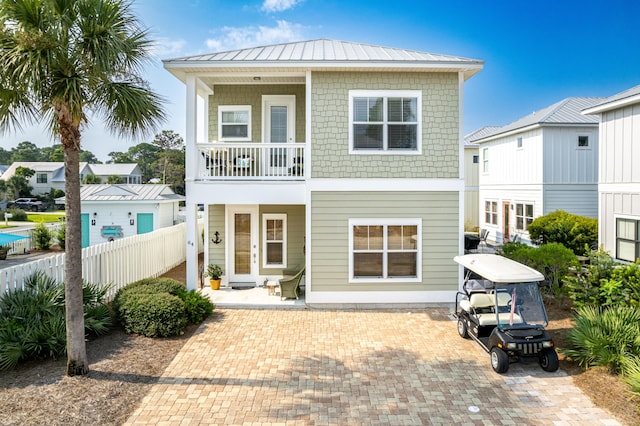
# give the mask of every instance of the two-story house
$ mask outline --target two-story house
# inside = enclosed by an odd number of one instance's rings
[[[498,242],[508,242],[516,235],[525,241],[529,241],[528,226],[535,218],[559,210],[590,217],[597,217],[598,203],[598,117],[583,115],[582,110],[600,102],[602,98],[582,98],[565,99],[486,134],[481,134],[468,140],[478,144],[480,152],[479,193],[480,215],[480,227],[489,231],[489,239]]]
[[[285,270],[305,270],[306,302],[310,304],[341,303],[410,303],[450,301],[458,287],[460,271],[451,258],[462,252],[464,188],[461,127],[464,82],[483,68],[483,61],[400,49],[321,39],[164,60],[164,67],[186,85],[186,161],[187,281],[190,289],[197,284],[197,205],[205,205],[205,262],[224,266],[223,284],[260,286],[265,280],[281,277]],[[205,123],[198,123],[198,96],[203,99]],[[198,128],[206,135],[206,140],[197,140]]]
[[[465,208],[464,217],[465,231],[469,231],[474,229],[479,228],[479,213],[480,209],[479,204],[479,144],[470,141],[491,133],[498,129],[498,126],[486,126],[464,136],[464,159],[465,169],[464,173],[465,181],[465,200],[464,204]]]
[[[583,114],[594,114],[600,117],[599,136],[600,140],[599,171],[599,244],[615,258],[624,261],[634,261],[640,257],[640,166],[640,150],[638,146],[640,142],[640,86],[636,86],[608,98],[603,101],[584,110]]]

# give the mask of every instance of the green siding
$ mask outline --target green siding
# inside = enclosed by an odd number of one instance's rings
[[[219,140],[218,134],[218,105],[251,105],[252,109],[252,142],[262,142],[262,95],[295,95],[296,99],[296,142],[305,142],[305,85],[246,85],[232,86],[222,85],[220,86],[215,86],[215,94],[209,97],[209,140]]]
[[[454,73],[415,73],[313,72],[312,77],[312,178],[457,178],[459,174],[459,110],[458,75]],[[348,90],[422,90],[423,135],[422,155],[350,155],[348,135],[349,120],[348,113]]]
[[[225,216],[225,204],[208,205],[208,220],[209,238],[208,243],[209,251],[207,255],[207,264],[216,264],[221,265],[224,269],[225,261],[225,245],[227,241],[226,235]],[[214,244],[211,240],[215,238],[215,232],[218,231],[222,242],[219,244]]]
[[[305,238],[305,207],[301,205],[260,205],[260,250],[262,250],[264,242],[263,239],[263,224],[262,215],[266,213],[283,214],[287,214],[287,271],[291,271],[303,267],[305,264],[304,250]],[[260,254],[260,275],[278,275],[283,273],[282,268],[262,268],[262,251]]]
[[[459,253],[459,192],[401,192],[395,193],[373,192],[316,192],[311,195],[311,257],[311,275],[313,291],[453,291],[458,289],[458,269],[452,258]],[[348,220],[357,218],[422,218],[422,283],[348,283],[349,250],[348,245]]]

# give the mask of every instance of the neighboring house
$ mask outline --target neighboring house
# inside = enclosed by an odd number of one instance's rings
[[[82,247],[98,244],[133,235],[147,233],[157,229],[174,225],[178,222],[179,203],[185,197],[175,194],[168,185],[145,184],[133,185],[120,184],[116,185],[93,184],[81,186],[81,209]],[[56,202],[64,205],[65,200],[62,196]]]
[[[464,219],[465,231],[472,231],[480,226],[479,213],[480,209],[479,204],[479,146],[475,143],[469,142],[472,138],[476,138],[490,133],[498,129],[498,126],[486,126],[469,134],[464,137],[464,160],[465,168],[464,172],[465,184]]]
[[[111,163],[109,164],[89,164],[89,173],[99,177],[102,183],[106,183],[111,176],[116,176],[120,178],[122,184],[142,184],[142,171],[136,163]]]
[[[480,151],[479,197],[480,207],[480,227],[489,231],[489,239],[498,242],[508,242],[516,235],[529,242],[528,225],[536,218],[557,210],[564,210],[570,213],[597,218],[598,117],[581,115],[581,110],[600,102],[603,98],[568,98],[489,133],[470,138],[470,142],[478,143]]]
[[[600,140],[599,193],[599,244],[615,258],[624,261],[634,261],[640,257],[640,166],[640,85],[615,95],[583,111],[584,114],[595,114],[600,116],[599,136]]]
[[[65,187],[65,170],[63,162],[14,162],[0,177],[2,179],[6,181],[15,174],[17,167],[24,167],[34,170],[35,174],[29,179],[29,185],[33,186],[32,195],[40,195],[48,193],[52,188],[64,191]],[[123,183],[141,183],[142,174],[137,164],[89,164],[85,162],[81,162],[79,166],[81,180],[88,174],[93,174],[101,178],[102,183],[106,183],[109,176],[115,175],[121,177]]]
[[[187,286],[194,289],[197,282],[197,232],[196,213],[198,204],[205,205],[205,262],[224,266],[223,283],[255,285],[305,267],[306,303],[401,303],[450,302],[458,288],[460,270],[451,258],[462,252],[464,182],[461,177],[464,164],[461,125],[464,82],[483,68],[483,61],[406,50],[330,40],[313,40],[165,60],[164,67],[186,85],[186,154]],[[198,95],[204,99],[205,123],[198,123]],[[199,125],[207,139],[195,140]]]

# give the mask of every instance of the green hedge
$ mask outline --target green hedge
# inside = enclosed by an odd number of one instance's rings
[[[201,322],[213,311],[214,307],[210,300],[194,290],[187,292],[183,283],[169,278],[150,278],[137,281],[129,284],[118,291],[114,299],[114,307],[121,323],[124,327],[126,332],[140,334],[150,337],[166,337],[180,334],[187,324],[196,324]]]
[[[542,244],[546,244],[555,242],[561,244],[570,249],[577,255],[588,255],[589,249],[598,243],[598,223],[596,219],[572,214],[561,210],[559,210],[534,219],[528,227],[528,231],[532,240]]]

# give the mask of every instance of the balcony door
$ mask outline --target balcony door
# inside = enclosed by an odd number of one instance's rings
[[[295,95],[265,95],[262,99],[263,115],[263,142],[267,144],[280,144],[295,143]],[[267,164],[267,169],[268,175],[277,176],[287,175],[288,171],[293,159],[294,150],[279,145],[265,151],[265,160],[263,164]]]
[[[230,283],[250,283],[254,285],[257,283],[259,262],[258,249],[258,219],[259,211],[257,205],[231,205],[227,207],[228,241],[229,264],[228,266]]]

